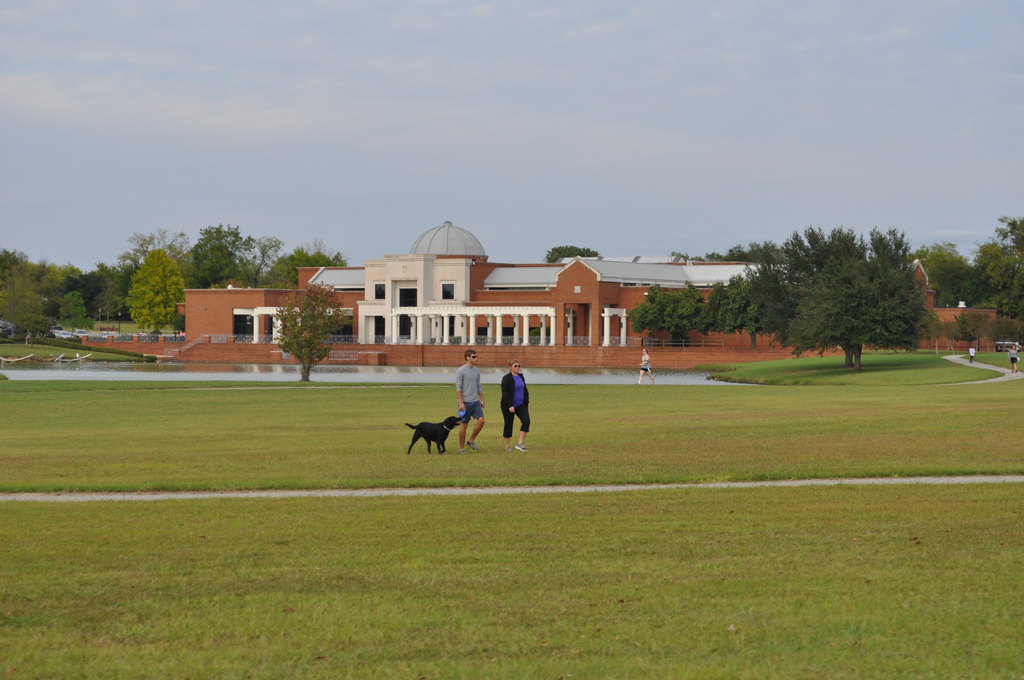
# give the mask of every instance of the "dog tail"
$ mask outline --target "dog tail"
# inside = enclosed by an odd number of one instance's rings
[[[412,429],[416,429],[416,426],[408,423],[405,423],[407,427],[408,427]]]

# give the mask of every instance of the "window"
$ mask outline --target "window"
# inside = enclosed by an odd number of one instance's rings
[[[441,296],[443,300],[454,300],[455,298],[454,283],[442,283],[442,294]]]
[[[399,307],[417,307],[417,289],[413,288],[401,288],[399,291]]]
[[[374,299],[381,300],[385,299],[385,283],[374,283]]]

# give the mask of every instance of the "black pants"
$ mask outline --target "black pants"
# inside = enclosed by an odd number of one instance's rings
[[[530,428],[530,418],[528,408],[526,404],[516,407],[514,413],[510,413],[507,407],[502,409],[504,421],[504,425],[503,438],[512,438],[514,418],[518,416],[520,420],[520,430],[524,432],[529,432]]]

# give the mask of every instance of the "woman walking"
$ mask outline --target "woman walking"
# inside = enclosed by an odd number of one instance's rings
[[[512,452],[511,440],[513,428],[514,418],[518,417],[520,421],[520,430],[518,436],[518,442],[514,447],[517,451],[526,452],[525,438],[530,429],[530,419],[528,407],[529,401],[529,394],[524,377],[520,373],[520,361],[514,360],[509,363],[509,372],[501,380],[501,409],[504,420],[504,427],[503,434],[506,451]]]

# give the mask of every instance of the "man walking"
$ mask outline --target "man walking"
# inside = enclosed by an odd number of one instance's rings
[[[484,404],[484,398],[481,388],[480,373],[477,365],[477,352],[473,349],[467,349],[464,353],[465,363],[456,370],[456,393],[461,421],[459,432],[460,454],[467,453],[466,446],[473,451],[479,451],[475,441],[485,423],[483,410]],[[466,439],[467,427],[470,419],[477,419],[468,441]]]

